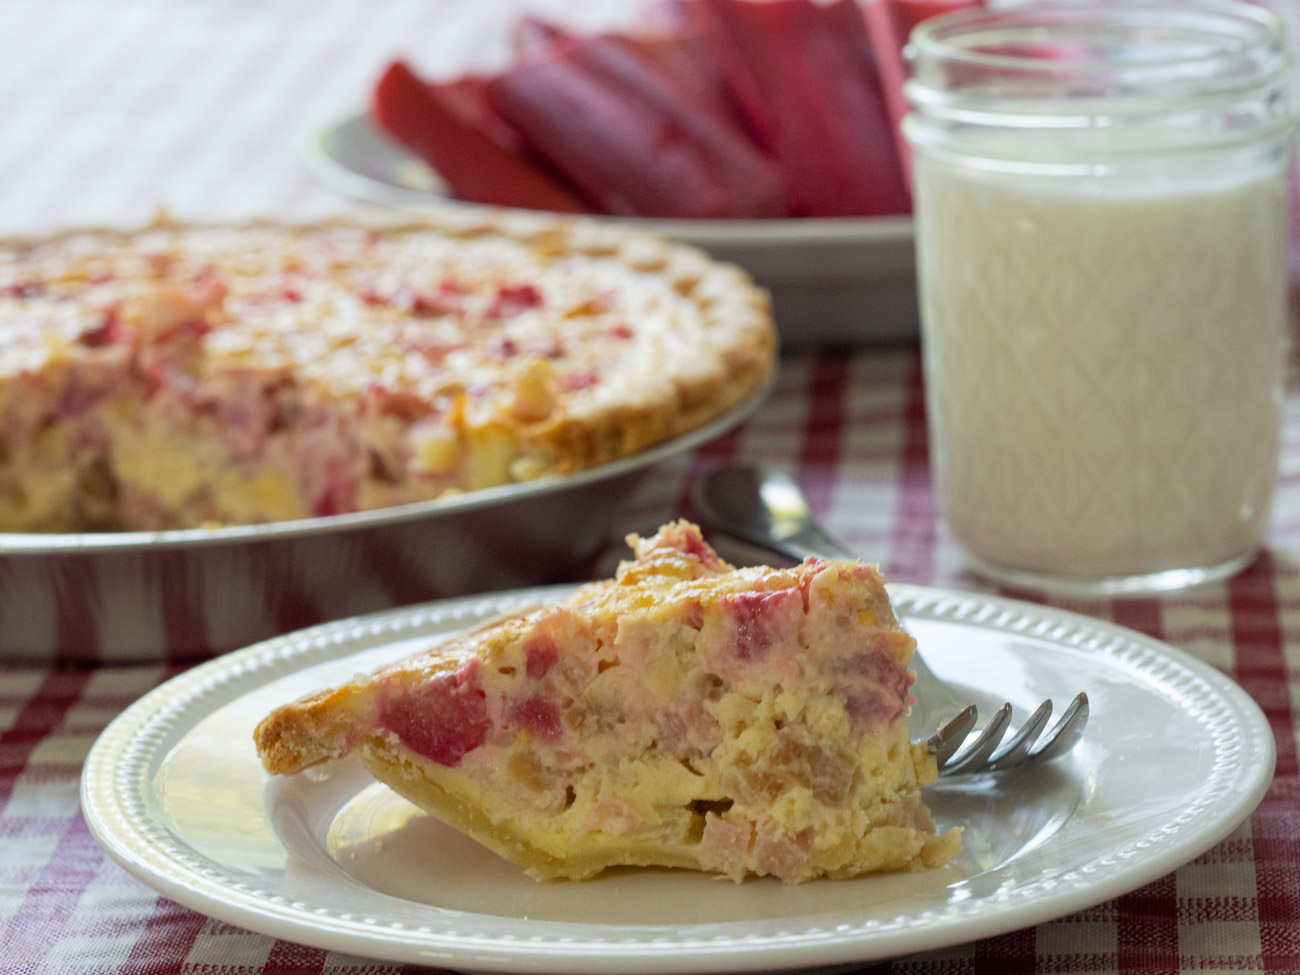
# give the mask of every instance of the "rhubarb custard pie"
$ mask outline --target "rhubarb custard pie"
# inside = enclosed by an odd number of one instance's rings
[[[756,390],[773,369],[776,342],[765,297],[742,272],[688,248],[615,229],[548,221],[513,224],[503,219],[485,223],[368,227],[331,223],[302,227],[263,225],[189,227],[165,224],[134,232],[87,231],[0,243],[0,531],[155,530],[287,520],[396,505],[579,470],[627,455],[707,423]]]
[[[371,774],[438,818],[540,878],[586,878],[615,865],[683,867],[730,876],[769,875],[787,882],[943,865],[960,850],[959,829],[938,836],[919,791],[937,775],[933,757],[906,733],[913,640],[899,627],[877,569],[858,563],[809,559],[794,568],[733,568],[718,557],[692,524],[667,524],[651,539],[631,537],[636,559],[622,564],[613,580],[584,585],[563,601],[494,621],[356,681],[282,706],[259,723],[254,738],[264,766],[273,774],[290,774],[355,753]]]

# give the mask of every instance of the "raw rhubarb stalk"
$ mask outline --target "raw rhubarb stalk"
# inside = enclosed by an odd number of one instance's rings
[[[564,212],[582,212],[590,210],[581,199],[518,152],[500,144],[462,113],[473,97],[469,85],[459,91],[452,85],[449,94],[443,94],[417,77],[400,60],[390,65],[375,87],[371,112],[380,126],[427,162],[441,175],[457,198],[473,202]]]
[[[659,0],[647,8],[646,22],[650,30],[668,34],[690,34],[698,31],[698,14],[696,0]]]
[[[495,109],[522,133],[531,147],[607,213],[652,217],[713,218],[785,216],[786,210],[781,177],[743,134],[711,112],[703,110],[633,45],[608,36],[572,40],[553,51],[552,56],[508,70],[489,84],[488,92]]]
[[[481,132],[501,148],[513,154],[526,154],[526,147],[520,134],[494,111],[487,96],[488,77],[474,75],[466,75],[450,80],[426,83],[431,93],[445,108]]]
[[[980,0],[865,0],[865,17],[869,39],[883,87],[893,135],[896,139],[901,167],[909,184],[911,179],[911,150],[901,135],[901,122],[909,110],[903,91],[906,72],[903,60],[903,50],[913,28],[924,20],[952,11],[981,6]]]
[[[526,15],[512,29],[511,40],[515,57],[520,60],[532,60],[545,57],[552,53],[552,49],[565,42],[573,41],[573,35],[562,27],[544,19],[531,15]]]
[[[615,39],[630,45],[675,83],[685,97],[701,110],[711,113],[738,131],[744,132],[744,119],[729,86],[721,65],[709,41],[703,35],[685,33],[638,37],[622,36]]]
[[[910,196],[910,156],[893,111],[872,46],[863,9],[860,0],[835,0],[821,8],[851,58],[859,67],[863,82],[889,119],[889,139]]]
[[[863,9],[859,0],[834,0],[822,8],[824,14],[841,40],[847,47],[852,57],[864,67],[870,77],[879,85],[874,53],[872,51]]]
[[[862,69],[819,6],[807,0],[770,0],[758,4],[742,0],[700,0],[699,6],[730,81],[759,144],[778,162],[785,180],[793,214],[801,216],[838,216],[906,213],[910,202],[899,167],[887,113],[878,92],[863,83]]]
[[[689,99],[701,110],[711,112],[734,127],[743,130],[743,119],[712,47],[689,16],[690,3],[680,4],[681,10],[662,23],[652,22],[644,33],[609,33],[599,36],[602,41],[627,47],[654,66],[678,88],[682,97]],[[579,38],[558,25],[534,16],[525,16],[513,30],[513,48],[519,61],[536,61],[561,53],[563,45],[577,43]],[[652,14],[666,14],[670,7],[662,5],[652,8]]]

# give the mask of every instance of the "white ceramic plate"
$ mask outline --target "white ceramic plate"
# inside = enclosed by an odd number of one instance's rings
[[[1247,695],[1221,673],[1170,647],[1127,630],[1061,611],[987,596],[897,586],[892,596],[934,670],[983,706],[1008,698],[1021,711],[1048,696],[1062,703],[1080,689],[1088,691],[1093,715],[1085,738],[1070,756],[1019,777],[931,788],[928,798],[940,826],[965,825],[964,853],[941,871],[810,883],[790,889],[768,878],[739,885],[683,870],[611,871],[591,881],[538,883],[372,782],[353,760],[275,781],[263,774],[250,740],[254,723],[277,704],[424,647],[431,637],[562,590],[532,590],[443,603],[336,623],[269,641],[195,668],[145,696],[111,724],[91,750],[82,777],[82,804],[89,826],[113,858],[157,891],[211,916],[287,940],[384,959],[472,970],[524,972],[663,972],[761,970],[860,962],[955,944],[1039,923],[1129,891],[1174,869],[1219,841],[1255,808],[1271,779],[1275,754],[1268,723]]]
[[[787,341],[820,342],[893,339],[914,336],[917,328],[912,219],[904,217],[762,220],[660,220],[599,217],[595,219],[646,230],[709,250],[716,257],[741,265],[774,294],[778,325]],[[304,159],[309,168],[328,186],[355,198],[414,211],[481,210],[485,207],[446,198],[444,184],[427,164],[375,129],[366,115],[348,116],[311,137],[304,146]]]

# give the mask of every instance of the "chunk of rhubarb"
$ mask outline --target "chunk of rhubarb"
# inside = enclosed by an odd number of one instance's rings
[[[489,84],[487,92],[496,110],[522,133],[530,146],[605,212],[622,215],[683,218],[774,217],[787,213],[780,175],[742,133],[709,111],[704,111],[634,45],[606,36],[571,40],[552,49],[548,57],[510,69]]]
[[[434,762],[447,766],[456,766],[464,756],[482,744],[489,726],[485,692],[482,688],[478,660],[471,660],[457,671],[440,673],[421,684],[409,687],[396,687],[384,698],[378,711],[379,730],[396,734],[403,744]]]
[[[879,93],[862,81],[862,68],[821,8],[808,0],[769,0],[760,4],[741,0],[700,0],[700,11],[757,142],[778,162],[784,176],[793,214],[805,216],[879,215],[907,212],[910,202],[898,163],[888,117]]]
[[[566,212],[584,212],[590,210],[581,199],[518,152],[501,145],[453,107],[457,102],[466,106],[474,95],[468,90],[442,96],[416,76],[402,61],[390,64],[374,90],[371,113],[381,127],[430,164],[448,184],[455,197],[472,202]]]

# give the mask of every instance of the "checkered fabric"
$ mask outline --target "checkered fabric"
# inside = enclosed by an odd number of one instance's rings
[[[358,106],[382,63],[397,51],[429,70],[499,61],[505,50],[505,22],[525,4],[511,0],[384,0],[3,0],[0,20],[0,231],[43,230],[62,224],[140,223],[161,203],[183,217],[226,218],[266,213],[300,219],[353,208],[322,189],[303,171],[296,154],[305,135]],[[1163,638],[1235,676],[1266,712],[1278,740],[1278,776],[1250,822],[1204,856],[1145,888],[1081,913],[1002,937],[862,969],[875,973],[1300,972],[1300,783],[1296,759],[1300,650],[1300,392],[1293,383],[1287,402],[1280,492],[1267,552],[1238,578],[1189,597],[1061,604]],[[78,812],[78,772],[92,741],[115,714],[177,669],[161,662],[150,666],[0,668],[0,973],[254,975],[417,971],[281,942],[210,920],[153,893],[105,858]],[[689,511],[684,493],[691,473],[729,459],[759,459],[789,466],[832,529],[898,581],[972,587],[936,514],[930,483],[918,355],[911,349],[806,354],[786,361],[774,395],[750,424],[650,480],[630,499],[611,538]],[[591,25],[627,19],[631,5],[588,0],[529,2],[530,9]],[[613,543],[591,572],[608,572],[619,548]],[[1296,0],[1279,0],[1283,13],[1300,20]]]

